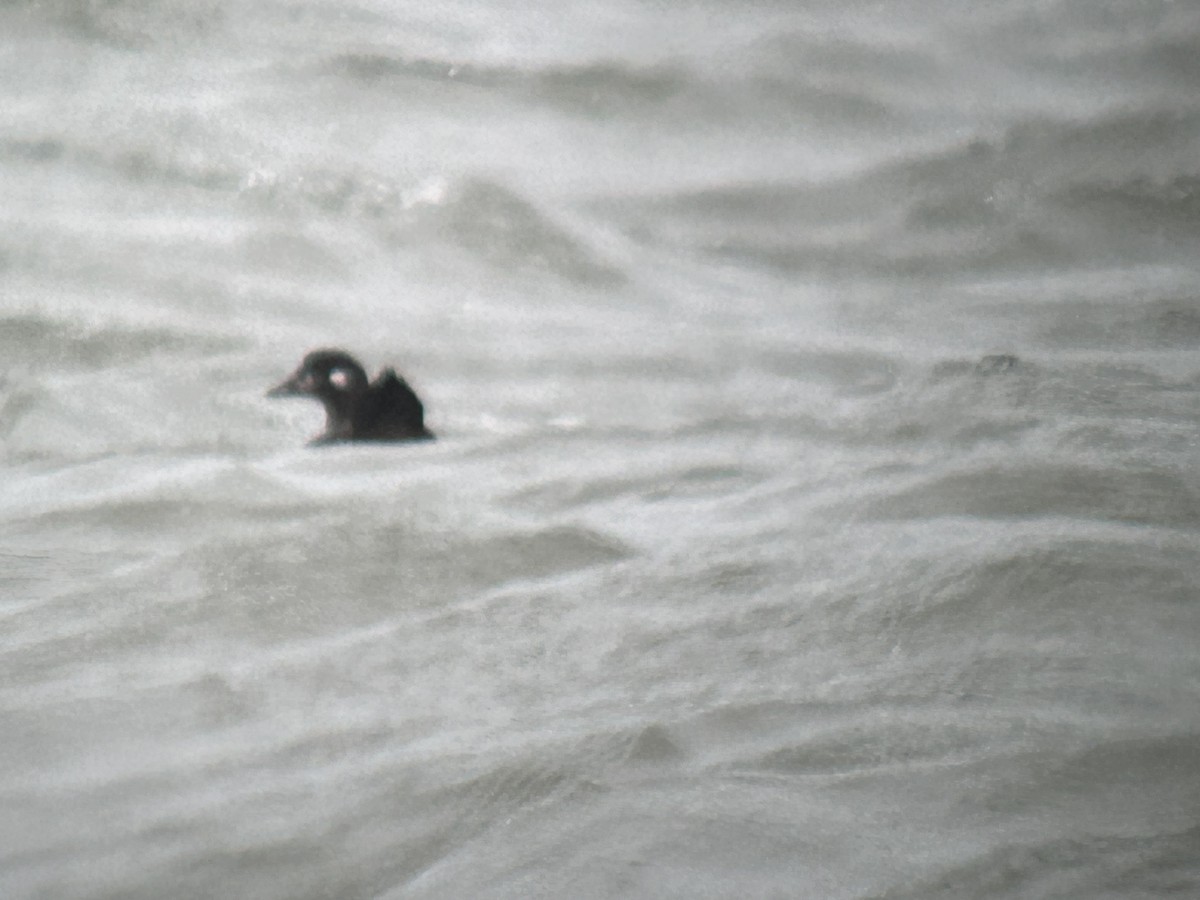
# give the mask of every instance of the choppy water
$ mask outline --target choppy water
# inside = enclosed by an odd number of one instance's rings
[[[604,4],[44,1],[0,5],[0,893],[7,898],[315,897],[1144,898],[1200,896],[1200,20],[1187,2]],[[312,347],[333,344],[401,370],[424,396],[436,444],[306,449],[321,411],[262,397]]]

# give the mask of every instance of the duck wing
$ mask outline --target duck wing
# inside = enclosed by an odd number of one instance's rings
[[[424,427],[424,409],[422,403],[409,384],[392,369],[383,370],[364,396],[357,429],[363,438],[379,440],[397,440],[430,438],[434,436]]]

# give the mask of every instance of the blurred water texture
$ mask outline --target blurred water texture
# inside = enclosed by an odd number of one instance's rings
[[[1155,898],[1200,893],[1199,439],[1200,399],[1200,22],[1186,3],[1005,0],[985,8],[946,3],[437,4],[42,1],[0,5],[0,619],[0,891],[6,897],[486,897]],[[306,449],[320,410],[262,398],[307,349],[345,345],[373,368],[396,365],[424,397],[436,444]]]

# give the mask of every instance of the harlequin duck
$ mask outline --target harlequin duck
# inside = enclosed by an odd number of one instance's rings
[[[405,441],[433,439],[434,434],[424,427],[424,406],[410,386],[390,368],[383,369],[374,382],[369,382],[363,367],[349,354],[340,349],[321,349],[308,353],[298,368],[290,377],[267,393],[268,397],[308,396],[318,400],[324,405],[326,413],[326,430],[309,443],[316,445],[356,441]]]

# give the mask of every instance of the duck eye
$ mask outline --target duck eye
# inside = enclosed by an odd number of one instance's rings
[[[328,380],[333,387],[339,390],[344,390],[350,385],[350,374],[347,370],[340,368],[334,368],[329,372]]]

